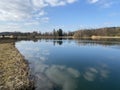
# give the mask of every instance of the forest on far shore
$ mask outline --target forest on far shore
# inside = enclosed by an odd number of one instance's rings
[[[87,29],[75,31],[74,33],[74,37],[86,37],[99,36],[120,36],[120,27],[108,27],[104,28],[92,29]]]
[[[21,37],[28,38],[37,38],[35,37],[39,38],[44,37],[49,37],[47,38],[52,37],[57,37],[70,36],[76,38],[88,37],[97,36],[120,36],[120,27],[107,27],[105,28],[91,29],[85,29],[69,32],[65,32],[65,31],[61,29],[55,30],[54,28],[51,32],[47,32],[41,33],[40,31],[38,32],[39,31],[27,32],[2,32],[0,33],[0,37],[4,38],[5,37],[11,36],[12,34],[12,36],[17,38],[18,37],[23,38]]]

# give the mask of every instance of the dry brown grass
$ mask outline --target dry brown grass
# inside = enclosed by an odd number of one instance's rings
[[[94,35],[90,38],[95,39],[119,39],[120,37],[120,36],[94,36]]]
[[[30,90],[30,89],[32,90],[32,88],[29,87],[33,87],[29,85],[31,84],[29,83],[31,83],[29,79],[29,74],[28,72],[29,70],[27,62],[24,59],[24,58],[15,47],[14,43],[2,43],[4,44],[0,44],[0,90]]]

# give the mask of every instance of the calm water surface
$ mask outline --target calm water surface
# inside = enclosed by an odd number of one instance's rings
[[[120,42],[116,41],[101,41],[81,40],[39,40],[35,42],[33,41],[22,41],[16,42],[16,46],[21,53],[23,54],[30,64],[31,72],[31,74],[35,76],[35,82],[36,90],[120,90]]]

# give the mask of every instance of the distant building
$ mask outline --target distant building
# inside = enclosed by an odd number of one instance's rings
[[[12,35],[0,35],[0,38],[11,38],[11,39],[16,37]]]

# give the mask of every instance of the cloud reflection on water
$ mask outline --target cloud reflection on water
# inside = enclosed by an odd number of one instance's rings
[[[86,70],[84,75],[83,76],[86,80],[90,81],[94,81],[98,72],[95,68],[88,68],[88,70]]]
[[[69,67],[69,68],[65,66],[61,65],[47,65],[42,62],[38,61],[35,61],[34,63],[34,67],[32,68],[33,76],[34,74],[36,79],[37,77],[36,81],[36,85],[37,89],[35,90],[38,90],[42,88],[42,90],[53,90],[49,88],[56,86],[54,85],[57,85],[63,89],[61,90],[75,90],[75,89],[77,86],[77,81],[76,83],[77,78],[81,77],[80,76],[80,72],[74,69]]]
[[[50,77],[50,81],[51,80],[58,85],[62,86],[62,90],[75,90],[76,86],[77,88],[76,84],[77,86],[76,80],[80,75],[79,71],[76,70],[72,68],[68,68],[63,66],[57,65],[52,65],[52,66],[48,68],[45,72],[45,74],[46,74],[49,79]]]
[[[23,56],[24,54],[26,59],[27,58],[31,64],[31,70],[33,75],[35,75],[35,77],[36,83],[35,81],[36,90],[53,90],[53,88],[57,85],[63,89],[61,90],[75,90],[75,89],[77,86],[77,78],[81,77],[80,76],[80,72],[70,67],[67,67],[63,65],[48,65],[44,63],[47,59],[47,58],[50,54],[48,49],[42,49],[38,47],[33,48],[31,47],[25,47],[23,51]]]
[[[109,71],[107,66],[104,64],[101,65],[97,67],[88,67],[84,74],[83,75],[84,79],[88,80],[86,81],[91,81],[91,82],[96,80],[97,79],[102,79],[100,78],[104,79],[108,78],[110,73],[110,71]]]
[[[82,71],[76,70],[75,68],[64,66],[66,65],[59,65],[53,64],[49,65],[44,63],[47,62],[48,58],[49,54],[50,56],[50,52],[49,48],[41,48],[38,43],[38,45],[33,45],[35,46],[30,45],[29,47],[23,43],[21,46],[17,46],[25,57],[31,64],[30,63],[32,74],[36,76],[35,77],[36,83],[35,81],[36,90],[52,90],[57,87],[62,88],[59,90],[76,90],[77,87],[79,83],[77,82],[78,80],[78,78],[82,78],[82,76],[85,81],[93,82],[94,81],[102,78],[103,79],[108,78],[110,72],[109,71],[107,66],[103,64],[95,67],[88,67],[84,66],[83,69],[86,68],[86,69]]]

